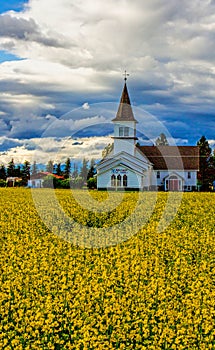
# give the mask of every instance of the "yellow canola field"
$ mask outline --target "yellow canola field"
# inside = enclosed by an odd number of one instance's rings
[[[73,245],[54,234],[48,229],[38,214],[29,189],[13,188],[2,188],[0,192],[0,248],[1,283],[0,288],[0,349],[8,350],[37,349],[66,349],[83,350],[124,349],[128,350],[183,349],[215,349],[215,232],[214,228],[215,208],[215,193],[185,193],[176,215],[168,227],[162,232],[158,231],[157,227],[168,197],[167,193],[158,193],[155,206],[147,223],[126,241],[116,245],[100,248],[87,248]],[[123,197],[123,201],[113,212],[97,213],[81,208],[69,190],[56,190],[57,197],[66,213],[78,222],[92,227],[111,226],[129,216],[134,209],[137,193],[126,193]],[[106,199],[107,193],[93,191],[92,195],[99,203]],[[149,201],[150,193],[141,193],[142,203]]]

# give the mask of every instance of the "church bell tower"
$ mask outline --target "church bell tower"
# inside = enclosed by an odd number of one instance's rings
[[[114,124],[114,155],[119,153],[123,151],[129,154],[134,156],[137,137],[136,136],[136,125],[137,121],[134,117],[131,105],[129,96],[126,82],[128,75],[125,70],[125,76],[124,81],[125,79],[124,87],[122,93],[120,102],[116,116],[112,121]]]

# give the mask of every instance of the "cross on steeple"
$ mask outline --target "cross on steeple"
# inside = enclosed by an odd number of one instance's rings
[[[130,75],[126,72],[126,71],[125,69],[125,72],[122,74],[126,77],[124,79],[126,83],[127,77],[128,76]]]

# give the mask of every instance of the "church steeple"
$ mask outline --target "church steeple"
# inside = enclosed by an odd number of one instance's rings
[[[112,120],[114,124],[114,154],[124,151],[133,155],[134,153],[137,137],[136,136],[136,124],[137,122],[133,114],[126,82],[128,75],[125,70],[125,81],[116,117]]]
[[[130,101],[130,99],[127,87],[126,80],[125,81],[124,86],[121,97],[120,102],[116,116],[112,121],[132,121],[137,123],[137,122],[134,117]]]

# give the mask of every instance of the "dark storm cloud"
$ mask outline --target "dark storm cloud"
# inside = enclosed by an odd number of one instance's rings
[[[0,152],[4,152],[11,148],[16,147],[21,145],[21,142],[18,140],[7,138],[5,138],[0,144]]]
[[[43,35],[35,21],[31,18],[28,20],[20,18],[13,17],[7,14],[3,14],[5,15],[0,15],[0,36],[13,39],[33,42],[37,42],[45,46],[56,47],[56,48],[65,47],[69,46],[62,40],[52,37],[48,37],[47,35]],[[7,50],[8,43],[3,47]],[[13,41],[10,45],[13,46]],[[15,41],[14,44],[15,46]]]
[[[34,20],[32,19],[27,20],[20,18],[12,17],[9,15],[1,15],[0,18],[0,36],[6,37],[10,37],[18,39],[25,40],[28,36],[33,34],[34,33],[38,33],[38,28]]]

